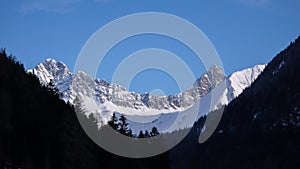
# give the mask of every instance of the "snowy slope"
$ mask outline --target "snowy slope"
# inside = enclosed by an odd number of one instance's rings
[[[226,88],[220,96],[219,100],[218,100],[213,109],[215,109],[221,105],[226,105],[231,102],[231,101],[242,93],[244,89],[250,86],[261,73],[264,69],[266,65],[255,65],[254,67],[245,69],[243,70],[232,73],[231,75],[226,78]]]
[[[79,72],[75,74],[70,73],[66,67],[62,62],[58,62],[52,59],[47,59],[46,62],[40,64],[35,68],[27,71],[34,74],[38,77],[42,84],[47,84],[51,81],[57,88],[60,93],[62,93],[62,99],[72,104],[78,95],[85,96],[94,99],[95,103],[103,105],[108,107],[114,111],[124,112],[124,114],[139,115],[149,115],[179,111],[189,108],[203,96],[225,79],[225,76],[222,69],[218,66],[214,66],[206,73],[202,77],[198,79],[192,87],[184,92],[175,95],[167,96],[155,96],[147,93],[145,94],[139,94],[134,92],[130,92],[121,86],[116,84],[111,84],[103,80],[95,79],[92,78],[83,72]]]
[[[264,69],[266,65],[257,65],[253,67],[245,69],[241,71],[238,71],[234,73],[227,78],[229,90],[231,96],[228,97],[229,101],[229,102],[234,98],[241,94],[243,90],[251,85],[258,76]]]
[[[182,93],[168,96],[156,96],[149,94],[140,94],[131,92],[119,85],[115,84],[111,84],[103,80],[92,78],[83,72],[79,72],[72,74],[64,63],[55,61],[54,59],[48,59],[43,63],[38,65],[33,69],[27,71],[35,74],[43,85],[47,85],[51,81],[62,95],[63,100],[80,107],[86,115],[92,114],[97,119],[99,126],[106,124],[114,112],[125,114],[129,120],[129,124],[135,134],[141,130],[150,129],[155,126],[161,132],[167,132],[181,128],[190,127],[195,119],[222,105],[227,104],[241,93],[244,89],[250,85],[263,70],[266,65],[259,65],[240,71],[234,73],[226,78],[222,69],[218,66],[213,66],[197,80],[191,88]],[[193,116],[190,115],[189,111],[192,110],[195,103],[200,103],[199,113]],[[217,91],[217,100],[211,101],[210,94],[212,90]],[[218,90],[218,85],[224,82],[226,86],[225,90]],[[176,122],[174,126],[173,122]]]

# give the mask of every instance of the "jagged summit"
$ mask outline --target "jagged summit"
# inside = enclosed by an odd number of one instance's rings
[[[232,98],[230,101],[237,96],[242,93],[242,92],[245,88],[251,86],[248,84],[252,84],[252,83],[264,69],[266,67],[265,63],[264,65],[255,65],[254,67],[245,69],[240,71],[238,71],[232,74],[228,77],[228,82],[230,87],[229,89],[231,94],[232,94],[231,98]]]
[[[49,58],[44,61],[46,62],[41,63],[38,65],[33,69],[28,70],[28,72],[30,72],[36,75],[40,80],[40,82],[44,85],[48,84],[51,80],[55,79],[60,80],[67,76],[71,74],[71,73],[66,65],[62,62],[57,62],[55,59]]]
[[[247,87],[249,87],[256,78],[264,69],[264,65],[260,65],[233,73],[228,77],[226,77],[221,67],[216,65],[212,66],[209,70],[196,80],[193,86],[184,92],[168,96],[156,96],[148,93],[142,94],[130,92],[125,88],[117,84],[112,84],[104,80],[95,79],[83,72],[79,71],[75,74],[72,74],[64,63],[56,61],[53,59],[47,59],[46,61],[36,66],[35,68],[27,71],[34,74],[38,77],[42,84],[46,85],[51,81],[56,87],[61,94],[61,98],[65,101],[75,105],[79,102],[82,109],[87,114],[94,113],[100,125],[105,124],[110,118],[113,112],[118,112],[127,115],[138,115],[140,116],[166,114],[161,118],[165,119],[176,118],[176,113],[188,109],[205,96],[220,83],[225,82],[226,84],[226,88],[222,93],[216,102],[212,106],[214,109],[221,105],[227,104],[236,97]],[[165,128],[162,123],[162,119],[155,121],[160,124],[152,123],[149,127],[152,125],[157,125],[158,129]],[[208,100],[206,104],[211,104]],[[188,126],[179,126],[183,128]],[[134,129],[134,125],[130,125]]]
[[[106,102],[111,102],[118,106],[126,107],[144,111],[148,109],[163,110],[170,112],[181,110],[191,106],[214,87],[226,78],[223,71],[220,67],[215,65],[210,68],[208,72],[203,74],[195,83],[191,88],[184,92],[168,96],[156,96],[149,94],[139,94],[134,92],[130,92],[122,86],[115,84],[111,84],[104,80],[94,79],[85,73],[80,71],[75,74],[72,74],[64,63],[48,58],[46,61],[36,66],[34,69],[28,70],[37,76],[44,85],[52,81],[63,95],[63,100],[71,102],[72,104],[78,93],[91,97],[99,103],[102,104]]]
[[[201,76],[201,77],[196,80],[193,86],[195,87],[196,86],[206,87],[210,87],[214,88],[215,87],[220,83],[225,80],[226,77],[224,72],[222,68],[221,67],[217,65],[214,65],[210,67],[208,71]],[[209,90],[211,89],[206,89]]]
[[[149,94],[139,94],[134,92],[130,92],[122,86],[116,84],[112,84],[104,80],[94,79],[85,73],[80,71],[75,74],[71,73],[68,68],[63,62],[59,62],[53,59],[49,58],[44,62],[39,64],[34,69],[28,70],[37,76],[41,82],[41,83],[45,85],[52,81],[54,84],[62,94],[62,98],[66,101],[72,103],[78,94],[92,98],[96,103],[103,104],[108,102],[118,107],[119,106],[126,108],[131,108],[135,111],[150,112],[155,112],[159,111],[170,112],[179,111],[187,108],[193,105],[197,101],[220,83],[226,80],[228,90],[226,96],[225,102],[226,104],[241,93],[243,89],[249,86],[262,71],[265,65],[259,65],[240,71],[234,73],[227,78],[226,77],[221,67],[217,65],[214,65],[205,73],[201,77],[197,79],[192,87],[184,92],[168,96],[156,96]]]

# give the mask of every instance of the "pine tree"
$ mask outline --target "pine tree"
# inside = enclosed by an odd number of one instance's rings
[[[118,122],[118,118],[117,118],[115,113],[114,112],[109,122],[108,123],[113,129],[118,130],[119,126]]]
[[[129,129],[128,130],[128,125],[126,117],[123,115],[121,115],[119,119],[119,124],[118,122],[119,127],[118,131],[122,134],[124,135],[128,135]]]
[[[160,134],[156,127],[153,127],[150,133],[151,138],[152,137],[156,136]]]
[[[49,91],[52,91],[54,95],[60,96],[61,98],[61,95],[58,89],[55,85],[52,79],[51,78],[50,83],[49,81],[47,88],[48,86]]]
[[[128,130],[128,132],[127,132],[127,136],[129,136],[129,137],[134,137],[134,136],[131,129]],[[136,137],[136,136],[135,136]]]
[[[150,136],[150,132],[149,134],[148,130],[146,130],[144,136],[145,138],[149,138]]]
[[[144,138],[145,137],[143,131],[141,129],[138,136],[138,138]]]

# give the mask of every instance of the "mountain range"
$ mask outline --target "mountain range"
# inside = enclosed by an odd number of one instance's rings
[[[154,157],[135,159],[122,157],[108,152],[101,148],[90,139],[79,122],[78,117],[87,122],[92,122],[90,126],[95,132],[99,132],[94,121],[86,118],[85,114],[78,114],[71,104],[66,104],[61,94],[55,91],[55,85],[50,81],[47,87],[40,84],[40,80],[34,75],[25,72],[24,66],[11,55],[7,55],[4,49],[0,53],[0,168],[22,168],[26,169],[45,168],[84,169],[105,168],[136,168],[193,169],[197,168],[212,169],[221,169],[225,168],[238,169],[278,169],[283,168],[298,169],[300,165],[299,157],[300,147],[300,78],[298,74],[300,70],[300,36],[282,51],[277,54],[266,66],[263,71],[250,86],[245,88],[242,93],[225,106],[221,120],[215,131],[206,142],[199,144],[198,139],[207,128],[206,123],[212,117],[221,110],[215,110],[200,118],[189,131],[188,135],[177,145],[169,151]],[[169,137],[176,139],[184,129],[168,133],[160,133],[160,137]],[[200,98],[200,102],[206,99],[210,92],[204,96]],[[225,91],[219,96],[227,96]]]
[[[181,93],[168,96],[156,96],[148,93],[142,94],[131,92],[117,84],[112,84],[104,80],[94,79],[87,74],[81,71],[73,74],[64,63],[50,58],[44,62],[39,64],[34,68],[27,71],[37,76],[41,84],[46,86],[51,83],[59,92],[61,98],[67,103],[80,105],[85,114],[88,116],[92,113],[97,120],[99,126],[105,125],[110,119],[113,113],[121,114],[125,114],[129,120],[129,124],[135,134],[141,130],[148,130],[155,126],[161,132],[169,132],[175,130],[192,126],[186,122],[187,116],[182,116],[179,125],[169,129],[170,123],[176,119],[179,113],[188,109],[201,99],[202,104],[198,116],[198,118],[210,111],[217,109],[222,105],[226,105],[240,94],[243,90],[251,85],[251,84],[264,69],[266,65],[259,65],[232,73],[230,76],[226,77],[221,67],[216,65],[213,66],[199,78],[195,82],[191,88]],[[225,88],[218,92],[217,100],[211,102],[209,94],[213,90],[218,87],[221,83],[225,84]]]

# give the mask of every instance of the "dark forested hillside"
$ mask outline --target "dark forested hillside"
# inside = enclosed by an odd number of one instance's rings
[[[173,168],[189,168],[222,169],[226,168],[235,169],[248,169],[252,168],[259,169],[283,169],[300,168],[300,162],[299,158],[300,152],[300,56],[300,36],[284,50],[277,55],[267,66],[264,71],[253,84],[242,93],[239,97],[234,100],[226,107],[221,121],[217,129],[211,138],[203,144],[196,143],[203,124],[203,119],[198,122],[193,128],[188,137],[170,152],[171,163]]]
[[[108,168],[125,168],[194,169],[298,169],[300,165],[299,156],[300,152],[300,37],[277,55],[267,66],[264,71],[253,84],[227,106],[225,106],[223,116],[215,133],[203,145],[197,142],[205,121],[206,117],[200,118],[188,135],[181,143],[166,153],[155,157],[143,159],[132,159],[120,157],[107,152],[96,145],[84,132],[79,123],[73,107],[64,103],[55,91],[46,87],[42,87],[36,77],[25,72],[23,66],[12,57],[8,57],[3,49],[0,53],[0,169],[9,168],[39,169],[44,168],[85,169]],[[174,137],[184,131],[178,131],[167,135]],[[217,111],[209,113],[209,116],[219,112]],[[83,120],[89,120],[82,115]]]
[[[12,168],[15,169],[19,168],[26,169],[58,169],[62,168],[67,169],[85,169],[108,168],[167,168],[167,161],[164,155],[146,159],[130,159],[117,156],[105,151],[96,145],[84,132],[80,125],[76,115],[72,107],[64,103],[52,89],[42,87],[36,77],[25,72],[23,65],[18,62],[11,56],[7,56],[6,52],[3,49],[0,53],[0,169]]]
[[[47,165],[55,166],[59,165],[62,153],[59,152],[61,148],[58,142],[57,138],[60,133],[58,124],[62,124],[63,114],[67,114],[67,111],[71,111],[69,107],[63,104],[63,102],[59,100],[56,94],[50,90],[41,86],[36,78],[32,75],[27,75],[24,70],[23,65],[16,61],[12,56],[8,57],[7,56],[3,49],[0,53],[0,161],[0,168],[4,168],[4,166],[10,166],[14,168],[22,166],[25,168],[33,167],[40,168],[46,163],[52,163]]]

